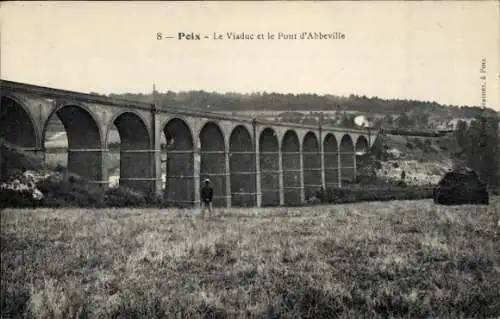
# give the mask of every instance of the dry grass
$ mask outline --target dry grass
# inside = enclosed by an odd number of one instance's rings
[[[1,214],[2,317],[73,318],[137,318],[172,317],[185,318],[264,317],[269,318],[288,317],[330,318],[335,317],[493,317],[500,315],[500,198],[495,198],[489,207],[437,207],[429,200],[367,203],[295,208],[217,210],[218,217],[202,219],[195,210],[121,209],[69,209],[5,210]]]

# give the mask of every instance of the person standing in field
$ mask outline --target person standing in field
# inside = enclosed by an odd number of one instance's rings
[[[317,191],[316,197],[321,201],[319,202],[324,203],[325,193],[325,191],[322,185],[319,190],[320,191]]]
[[[202,212],[204,216],[207,209],[208,211],[209,216],[211,216],[212,212],[213,189],[212,185],[210,185],[210,181],[209,179],[205,179],[204,184],[201,191],[202,208]]]

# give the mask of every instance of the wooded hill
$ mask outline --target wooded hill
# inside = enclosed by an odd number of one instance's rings
[[[354,95],[346,96],[307,94],[254,93],[249,94],[231,93],[220,93],[200,91],[175,92],[169,91],[165,93],[155,92],[157,103],[162,107],[185,108],[215,111],[257,111],[261,110],[292,111],[301,111],[305,110],[318,111],[356,111],[364,113],[392,114],[411,113],[420,113],[447,118],[474,118],[481,112],[481,108],[476,106],[461,106],[443,105],[433,101],[421,101],[405,99],[385,99]],[[127,93],[125,94],[109,94],[108,96],[114,98],[120,98],[145,102],[153,102],[153,94],[139,94]],[[488,109],[493,115],[495,111]]]

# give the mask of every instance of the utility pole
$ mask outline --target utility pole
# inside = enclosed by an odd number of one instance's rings
[[[153,99],[152,103],[155,104],[157,103],[156,94],[156,87],[155,83],[153,83],[153,87],[152,98]]]

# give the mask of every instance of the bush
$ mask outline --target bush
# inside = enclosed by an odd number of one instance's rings
[[[40,204],[40,200],[33,198],[32,192],[28,190],[16,191],[18,190],[6,189],[2,188],[0,191],[0,208],[9,207],[35,207]]]
[[[104,206],[104,194],[102,190],[99,186],[85,183],[85,181],[70,177],[67,181],[59,175],[53,175],[46,179],[39,182],[37,186],[44,195],[43,206],[53,206],[57,207],[64,206],[80,206],[100,207]]]
[[[141,207],[149,205],[161,205],[162,203],[160,199],[153,196],[148,196],[123,187],[117,188],[109,188],[104,191],[102,187],[88,183],[77,176],[71,176],[67,179],[61,174],[53,174],[46,178],[41,179],[30,187],[23,184],[23,180],[19,178],[22,184],[16,179],[16,183],[2,184],[2,190],[0,194],[0,202],[3,207],[34,207],[38,206],[53,207],[63,207],[67,206],[78,207]],[[35,198],[34,193],[34,189],[42,196]],[[18,186],[19,183],[22,187]]]
[[[58,207],[63,206],[94,207],[142,207],[151,204],[159,204],[158,200],[154,198],[150,198],[142,194],[127,188],[122,187],[114,188],[109,188],[104,191],[102,187],[95,185],[86,184],[84,181],[71,179],[68,181],[55,178],[50,178],[40,183],[39,188],[45,195],[45,199],[42,205],[49,206],[54,206]]]
[[[7,180],[12,177],[18,175],[23,172],[29,170],[39,170],[43,168],[43,164],[39,157],[33,154],[27,153],[14,147],[6,142],[0,138],[0,156],[2,156],[2,168],[1,166],[2,173],[1,175],[3,180]]]
[[[7,182],[0,185],[0,207],[64,207],[68,206],[73,207],[93,207],[97,208],[108,207],[142,207],[146,206],[157,207],[167,207],[171,205],[153,194],[142,194],[131,189],[122,187],[105,189],[98,185],[88,183],[83,179],[74,175],[70,175],[67,179],[64,174],[54,173],[47,175],[27,171],[22,174],[13,175]],[[31,177],[26,180],[26,176]]]
[[[342,203],[366,201],[378,201],[401,200],[409,200],[429,198],[433,198],[433,188],[425,186],[407,186],[403,183],[398,185],[375,187],[362,187],[328,188],[326,191],[325,201],[329,203]]]
[[[384,133],[394,135],[412,136],[429,137],[440,137],[446,135],[447,132],[448,134],[448,131],[431,131],[413,130],[395,129],[391,129],[389,130],[383,131]]]
[[[411,139],[410,139],[413,144],[419,149],[425,150],[424,149],[426,148],[424,142],[422,142],[422,140],[418,138],[413,138]]]
[[[33,207],[39,205],[43,197],[43,195],[36,186],[36,177],[34,173],[30,171],[26,171],[23,173],[17,170],[12,170],[9,179],[4,183],[0,183],[0,207]]]
[[[54,169],[55,172],[62,173],[66,171],[66,167],[61,164],[57,164],[55,168]]]
[[[115,207],[127,207],[125,206],[139,207],[143,206],[147,203],[146,196],[143,195],[127,188],[121,187],[116,188],[111,188],[106,191],[105,196],[105,205]]]
[[[491,191],[491,195],[496,196],[500,196],[500,188],[493,188],[489,191]]]

